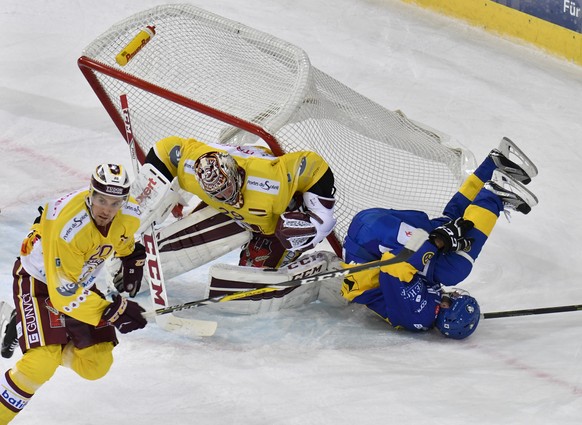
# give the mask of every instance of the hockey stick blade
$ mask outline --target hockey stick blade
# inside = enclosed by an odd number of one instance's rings
[[[567,312],[578,311],[582,310],[582,305],[570,305],[566,306],[548,307],[528,309],[516,310],[493,312],[485,313],[480,316],[484,319],[501,318],[533,315],[546,314],[558,313]]]
[[[143,234],[143,241],[146,251],[146,264],[148,273],[145,275],[150,288],[150,293],[153,305],[167,307],[168,301],[165,283],[162,272],[162,268],[159,261],[157,245],[154,233],[154,223],[152,223],[151,228]],[[144,317],[153,317],[158,325],[165,330],[172,331],[181,330],[190,332],[199,336],[209,336],[213,335],[217,327],[217,322],[182,318],[171,315],[160,317],[157,309],[149,314],[144,314]]]
[[[149,311],[141,314],[148,319],[153,318],[158,326],[167,331],[174,332],[181,331],[187,334],[192,334],[203,337],[214,335],[217,329],[217,322],[213,321],[180,318],[171,314],[162,316],[157,315],[155,311]]]
[[[337,270],[320,273],[309,277],[291,280],[278,283],[270,283],[264,287],[251,290],[238,292],[227,295],[222,295],[189,302],[157,309],[155,311],[155,315],[164,315],[180,310],[194,308],[202,306],[244,298],[251,296],[279,290],[285,288],[294,287],[344,276],[366,270],[404,262],[408,260],[420,247],[427,239],[428,234],[424,230],[417,229],[404,248],[394,257],[390,259],[375,261],[355,266]]]
[[[510,139],[504,136],[500,143],[499,148],[504,155],[510,160],[518,164],[526,173],[530,178],[532,178],[538,175],[538,170],[536,166],[530,158]]]

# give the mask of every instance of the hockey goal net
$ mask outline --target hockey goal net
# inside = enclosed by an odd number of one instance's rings
[[[353,216],[362,209],[373,207],[425,210],[431,216],[439,215],[447,201],[456,190],[473,162],[471,153],[450,145],[450,140],[436,131],[409,119],[401,112],[388,110],[359,94],[311,65],[307,54],[298,47],[265,33],[189,5],[163,5],[134,15],[116,24],[89,45],[78,60],[80,68],[122,134],[125,129],[118,96],[125,93],[129,98],[134,135],[140,161],[158,139],[172,135],[232,145],[267,144],[276,155],[299,150],[314,150],[326,159],[335,175],[337,192],[335,241],[330,240],[337,253]],[[155,27],[155,35],[122,67],[114,58],[147,26]]]

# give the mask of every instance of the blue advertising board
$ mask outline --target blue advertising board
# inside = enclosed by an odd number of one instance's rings
[[[582,0],[491,0],[497,3],[504,5],[560,26],[570,30],[582,33]]]

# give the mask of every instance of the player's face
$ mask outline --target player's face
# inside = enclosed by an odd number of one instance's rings
[[[101,194],[96,192],[92,197],[91,203],[92,207],[92,215],[97,225],[102,226],[108,225],[113,219],[119,210],[125,203],[125,199]]]
[[[441,299],[440,306],[442,308],[450,308],[451,304],[451,299],[448,297],[444,297]]]
[[[231,182],[227,182],[221,190],[214,194],[213,195],[214,198],[222,202],[226,202],[228,200],[234,199],[235,196],[234,196],[237,189],[235,184]]]

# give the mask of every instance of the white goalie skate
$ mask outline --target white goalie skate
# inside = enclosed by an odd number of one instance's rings
[[[528,184],[538,173],[537,167],[535,165],[516,144],[507,137],[503,137],[498,148],[492,150],[489,155],[495,163],[498,169],[504,172],[522,184]]]
[[[493,172],[492,179],[485,183],[484,187],[488,190],[499,196],[504,206],[504,211],[512,210],[527,214],[531,211],[532,207],[538,204],[538,198],[522,184],[516,180],[510,174],[498,169]]]

